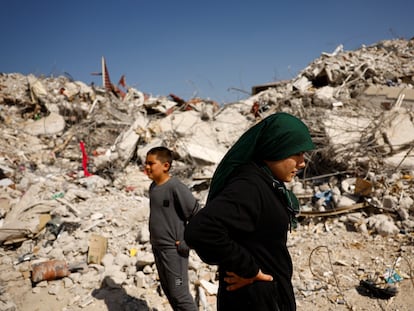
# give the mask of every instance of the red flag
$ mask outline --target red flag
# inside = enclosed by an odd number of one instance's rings
[[[82,141],[80,141],[80,146],[82,153],[82,164],[84,172],[84,176],[87,177],[91,176],[92,174],[88,172],[87,163],[88,163],[88,159],[87,154],[85,148],[84,142]]]
[[[125,75],[122,75],[118,83],[118,85],[120,85],[125,88],[126,88],[126,84]]]

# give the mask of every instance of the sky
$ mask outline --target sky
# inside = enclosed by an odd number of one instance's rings
[[[333,52],[338,45],[342,44],[345,51],[354,50],[386,40],[402,38],[408,40],[414,37],[414,0],[346,0],[340,1],[310,0],[283,1],[269,0],[211,0],[207,1],[187,0],[145,0],[73,0],[69,1],[55,0],[2,0],[0,7],[0,73],[16,73],[53,77],[65,75],[77,81],[102,86],[102,78],[92,73],[101,72],[101,58],[105,58],[112,83],[117,84],[121,76],[125,74],[126,84],[142,92],[156,96],[167,96],[172,93],[186,100],[196,97],[212,100],[222,104],[249,98],[252,86],[294,78],[323,52]]]

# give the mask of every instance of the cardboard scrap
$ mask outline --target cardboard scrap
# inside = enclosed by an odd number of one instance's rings
[[[372,183],[369,181],[361,178],[357,178],[356,180],[354,194],[356,195],[367,196],[371,194],[372,190]]]
[[[102,259],[106,253],[107,251],[107,238],[104,237],[99,235],[93,234],[92,234],[89,239],[89,244],[87,262],[89,264],[91,263],[100,264]]]

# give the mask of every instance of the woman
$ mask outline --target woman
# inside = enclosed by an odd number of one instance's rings
[[[275,113],[246,131],[227,153],[217,168],[212,180],[206,206],[195,215],[186,227],[185,238],[188,245],[195,250],[203,261],[219,266],[219,289],[217,299],[217,311],[236,310],[296,310],[293,288],[291,283],[292,271],[292,261],[286,245],[287,233],[295,218],[295,212],[298,208],[296,197],[286,189],[284,182],[290,182],[301,168],[305,168],[304,153],[314,148],[308,128],[301,120],[287,113]]]

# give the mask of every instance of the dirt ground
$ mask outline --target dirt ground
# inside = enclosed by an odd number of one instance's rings
[[[296,295],[298,311],[318,310],[322,311],[339,310],[372,311],[376,310],[399,311],[414,311],[414,285],[412,277],[412,260],[414,256],[414,237],[412,233],[385,237],[368,233],[361,233],[351,230],[342,222],[335,218],[320,220],[318,224],[313,220],[301,225],[297,230],[290,234],[289,245],[295,269],[293,279]],[[140,289],[134,286],[112,287],[97,283],[96,288],[92,290],[89,297],[80,294],[79,284],[66,287],[62,280],[51,281],[45,286],[32,288],[30,281],[19,279],[8,282],[6,291],[10,294],[19,311],[54,311],[59,310],[72,311],[76,310],[95,311],[148,310],[167,311],[171,310],[165,298],[157,293],[157,289]],[[391,284],[398,292],[389,299],[375,297],[375,290],[368,291],[367,287],[360,286],[360,281],[375,280],[378,294],[386,284],[383,277],[388,268],[394,269],[402,279]],[[209,308],[199,308],[204,311],[215,311],[215,296],[208,296]]]
[[[349,229],[343,223],[336,220],[326,220],[316,225],[310,225],[304,230],[299,230],[292,239],[291,252],[295,267],[293,280],[297,299],[298,310],[354,310],[369,311],[380,310],[407,311],[414,310],[414,283],[412,272],[412,260],[414,256],[413,234],[399,234],[390,238],[368,233],[363,234]],[[398,282],[387,284],[383,277],[388,268],[395,271],[403,278]],[[388,299],[377,298],[376,292],[380,294],[387,285],[397,290],[397,294]],[[376,291],[372,287],[368,290],[365,286],[361,286],[360,281],[370,281],[380,290]]]

